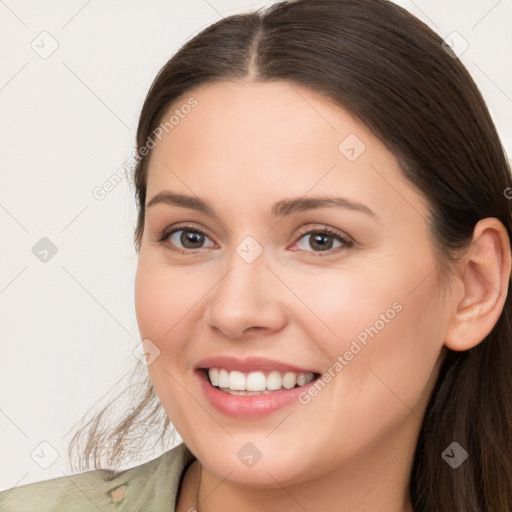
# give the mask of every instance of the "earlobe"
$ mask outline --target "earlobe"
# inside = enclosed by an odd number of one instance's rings
[[[497,218],[486,218],[481,220],[476,224],[473,234],[472,242],[464,255],[456,265],[459,284],[456,288],[460,291],[452,296],[453,303],[452,312],[445,336],[445,347],[455,351],[465,351],[477,345],[489,334],[501,315],[507,295],[511,272],[511,255],[510,242],[507,231],[503,224]]]

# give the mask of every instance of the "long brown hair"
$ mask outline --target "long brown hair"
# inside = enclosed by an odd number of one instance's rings
[[[496,217],[504,224],[512,240],[512,208],[505,190],[512,191],[510,168],[496,130],[480,92],[460,60],[442,45],[442,38],[408,12],[387,0],[297,0],[280,2],[260,10],[221,19],[188,41],[160,70],[147,95],[140,116],[137,133],[138,158],[134,176],[139,215],[133,241],[139,253],[144,224],[147,170],[151,151],[142,151],[170,107],[195,87],[222,80],[286,81],[307,87],[337,103],[365,123],[398,159],[404,176],[427,197],[430,209],[429,224],[441,269],[449,269],[457,251],[469,245],[475,224],[482,218]],[[451,511],[456,512],[502,512],[512,510],[512,309],[509,283],[503,312],[490,334],[474,348],[460,352],[448,350],[426,410],[414,457],[409,490],[415,512]],[[105,456],[106,466],[115,466],[131,448],[155,431],[162,441],[170,426],[146,373],[138,404],[124,420],[100,428],[99,415],[76,433],[69,449],[86,435],[80,469],[89,468],[90,458],[98,468]],[[467,460],[455,470],[442,459],[442,452],[455,440],[470,454]]]

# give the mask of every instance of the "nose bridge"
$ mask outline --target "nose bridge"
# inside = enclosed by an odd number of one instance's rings
[[[268,260],[262,246],[252,237],[246,237],[233,251],[227,261],[227,270],[214,289],[210,298],[207,318],[210,325],[216,327],[230,337],[241,337],[246,330],[255,327],[273,330],[278,328],[285,318],[276,296],[276,280],[271,271],[267,268]]]
[[[268,281],[271,274],[266,267],[268,262],[262,247],[258,245],[261,249],[257,249],[254,242],[244,240],[232,251],[227,263],[228,271],[217,285],[214,299],[215,303],[234,312],[238,310],[242,313],[245,309],[246,313],[270,297],[265,297],[271,287]]]

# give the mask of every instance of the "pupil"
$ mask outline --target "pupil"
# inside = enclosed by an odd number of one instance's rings
[[[203,241],[203,236],[202,234],[189,231],[183,231],[182,234],[180,242],[185,246],[189,243],[193,244],[197,244],[201,245]]]
[[[323,249],[330,249],[332,246],[332,239],[330,243],[326,243],[326,239],[332,238],[328,235],[322,234],[316,234],[314,237],[314,242],[315,244],[319,244],[319,247]]]

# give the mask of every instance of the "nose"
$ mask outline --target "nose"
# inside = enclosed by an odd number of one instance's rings
[[[285,292],[283,285],[269,268],[263,254],[251,263],[244,261],[236,252],[230,260],[230,264],[227,271],[209,294],[210,300],[205,315],[208,325],[228,338],[239,339],[254,336],[260,336],[279,331],[286,324],[286,313],[284,305],[280,299]]]

